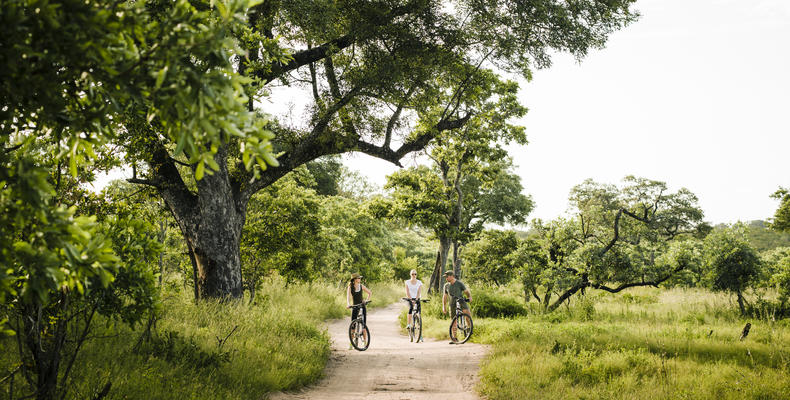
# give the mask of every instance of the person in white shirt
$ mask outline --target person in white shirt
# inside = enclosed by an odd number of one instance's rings
[[[412,323],[412,313],[414,310],[415,304],[416,302],[417,311],[420,312],[421,310],[420,306],[421,302],[419,301],[421,294],[421,289],[423,285],[421,281],[417,279],[417,272],[414,268],[410,272],[411,278],[405,281],[406,297],[410,299],[416,299],[416,301],[414,300],[409,301],[409,310],[407,316],[407,329],[411,327]]]

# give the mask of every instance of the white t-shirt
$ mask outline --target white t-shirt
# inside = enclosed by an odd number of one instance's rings
[[[421,281],[417,280],[415,284],[412,284],[410,279],[405,281],[405,283],[407,287],[409,292],[410,298],[415,298],[417,297],[419,288],[423,285]]]

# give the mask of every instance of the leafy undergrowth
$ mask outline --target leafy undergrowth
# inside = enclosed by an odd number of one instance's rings
[[[133,331],[125,327],[98,323],[95,334],[101,338],[90,341],[81,353],[74,370],[70,398],[90,398],[109,382],[112,386],[107,399],[240,399],[261,398],[270,392],[297,388],[313,382],[321,376],[330,351],[329,338],[323,326],[323,320],[346,317],[344,288],[328,284],[293,284],[287,286],[278,281],[267,282],[259,291],[255,304],[206,302],[195,303],[190,293],[175,291],[165,295],[162,313],[149,337],[141,341],[142,326]],[[399,294],[399,286],[392,284],[372,285],[374,303],[370,306],[384,306],[394,301]],[[13,352],[4,352],[0,359],[3,365],[14,365]],[[3,347],[13,349],[14,342],[4,341]],[[20,391],[19,377],[16,392]]]

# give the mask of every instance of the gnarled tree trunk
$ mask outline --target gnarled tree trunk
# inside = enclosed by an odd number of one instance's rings
[[[243,293],[240,254],[240,244],[241,234],[245,219],[247,200],[240,197],[231,185],[228,174],[225,149],[221,147],[215,158],[221,169],[205,175],[197,184],[197,194],[187,190],[175,166],[166,162],[159,163],[159,174],[164,178],[157,188],[174,216],[185,238],[189,254],[194,270],[196,298],[241,298]]]

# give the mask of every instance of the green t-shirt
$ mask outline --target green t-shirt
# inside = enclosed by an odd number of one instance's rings
[[[452,298],[453,301],[465,297],[463,292],[467,290],[467,288],[461,281],[456,279],[454,283],[445,283],[444,288],[444,292],[449,294]]]

